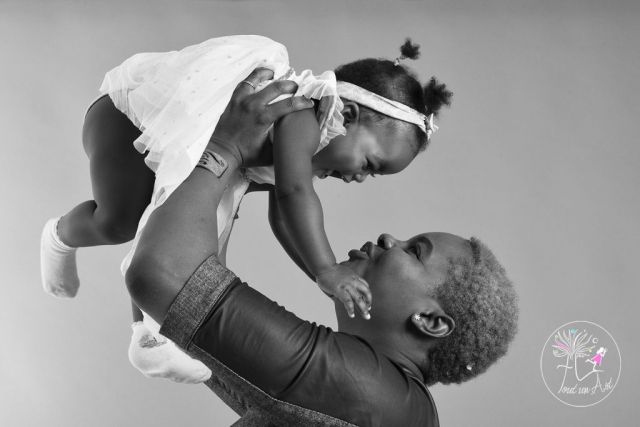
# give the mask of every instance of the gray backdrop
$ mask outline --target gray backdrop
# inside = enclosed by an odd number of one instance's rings
[[[3,295],[0,300],[0,422],[1,426],[230,425],[237,417],[204,386],[188,386],[145,378],[128,364],[130,309],[119,265],[129,245],[79,250],[80,293],[75,300],[57,300],[42,292],[39,268],[39,238],[44,221],[91,197],[88,166],[80,141],[82,117],[107,71],[136,52],[176,50],[212,37],[234,34],[262,34],[281,42],[289,48],[292,67],[320,72],[362,57],[393,57],[407,35],[422,45],[423,58],[410,64],[424,80],[435,74],[455,91],[453,109],[444,111],[431,147],[403,173],[348,186],[336,180],[317,185],[325,210],[327,234],[339,256],[386,231],[403,239],[422,231],[448,231],[467,237],[475,235],[485,240],[500,258],[520,290],[521,330],[507,357],[482,377],[462,386],[432,387],[443,426],[631,425],[638,418],[635,313],[638,296],[639,221],[638,122],[640,7],[636,1],[510,1],[349,2],[79,1],[2,1],[0,5],[0,65],[1,192],[1,248]],[[572,320],[589,320],[606,328],[618,342],[622,356],[622,374],[613,394],[597,406],[581,409],[564,406],[547,391],[539,372],[541,348],[554,329]],[[335,327],[331,305],[288,259],[268,229],[265,196],[252,194],[245,199],[230,244],[229,263],[239,276],[302,317]]]

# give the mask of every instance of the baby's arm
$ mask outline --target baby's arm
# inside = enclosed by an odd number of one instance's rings
[[[274,188],[269,190],[269,222],[272,230],[275,236],[285,251],[294,262],[311,280],[315,282],[315,278],[307,268],[299,254],[295,245],[289,236],[287,229],[279,209],[274,186]]]
[[[324,230],[322,207],[312,184],[312,159],[319,144],[320,132],[314,113],[310,109],[290,114],[281,119],[275,126],[273,150],[275,175],[275,192],[278,209],[284,221],[288,235],[298,254],[323,291],[340,299],[345,305],[350,315],[354,316],[354,304],[358,305],[364,317],[369,318],[368,309],[372,301],[367,283],[347,267],[337,264]]]

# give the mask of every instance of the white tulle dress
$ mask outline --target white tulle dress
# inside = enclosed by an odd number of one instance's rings
[[[151,201],[141,217],[132,249],[122,263],[122,273],[126,272],[136,248],[139,237],[153,211],[160,206],[189,175],[196,165],[237,85],[259,66],[273,70],[274,80],[285,79],[296,81],[299,86],[296,96],[318,99],[327,96],[332,96],[333,102],[321,124],[321,137],[317,152],[325,147],[335,136],[346,133],[341,112],[343,106],[337,93],[335,75],[331,70],[315,77],[309,69],[298,75],[290,68],[287,50],[283,45],[261,36],[243,35],[210,39],[202,43],[173,52],[136,54],[106,74],[100,91],[110,96],[116,106],[143,132],[133,144],[140,153],[148,152],[145,162],[157,175]],[[261,183],[274,183],[273,167],[249,168],[245,174],[237,171],[224,193],[217,212],[219,248],[227,241],[235,214],[251,180]],[[145,324],[156,333],[160,327],[145,314]],[[265,83],[256,90],[264,88]]]

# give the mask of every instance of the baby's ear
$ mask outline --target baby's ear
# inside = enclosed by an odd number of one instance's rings
[[[344,101],[344,107],[341,112],[344,118],[344,123],[345,125],[349,123],[355,123],[359,121],[360,116],[360,112],[359,105],[352,101]]]

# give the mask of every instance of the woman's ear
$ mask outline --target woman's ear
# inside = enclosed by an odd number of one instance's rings
[[[451,334],[455,328],[455,322],[450,316],[446,314],[442,308],[434,301],[430,308],[426,308],[423,312],[414,314],[411,318],[411,323],[423,334],[435,338],[442,338]]]
[[[358,122],[360,117],[360,112],[358,104],[352,101],[344,101],[344,106],[341,112],[344,118],[344,125]]]

